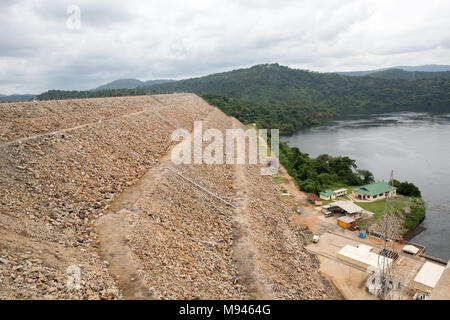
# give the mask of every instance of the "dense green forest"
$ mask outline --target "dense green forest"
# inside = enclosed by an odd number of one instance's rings
[[[318,124],[325,120],[335,117],[338,113],[336,109],[324,107],[318,104],[310,103],[302,103],[299,101],[294,104],[280,103],[266,104],[251,102],[247,102],[227,97],[213,94],[204,94],[200,96],[210,104],[218,107],[227,114],[239,119],[242,123],[247,124],[256,123],[258,128],[263,128],[270,129],[275,128],[279,129],[281,135],[291,135],[300,129],[310,127]]]
[[[394,180],[393,183],[394,187],[398,188],[397,189],[397,193],[407,196],[416,197],[421,197],[421,192],[418,187],[413,184],[414,183],[405,182],[401,182],[397,180]]]
[[[354,77],[328,73],[320,73],[294,69],[276,64],[265,64],[213,75],[152,86],[152,90],[160,92],[188,92],[217,94],[265,106],[282,104],[292,106],[309,104],[327,109],[337,110],[341,113],[374,113],[400,111],[415,111],[446,112],[450,111],[450,79],[421,79],[415,80],[393,79],[382,79],[374,77]]]
[[[324,154],[312,159],[307,153],[303,153],[296,147],[290,148],[286,143],[280,142],[280,162],[286,169],[291,177],[293,177],[300,189],[306,192],[318,194],[320,191],[337,186],[351,186],[367,184],[374,182],[374,176],[369,170],[358,170],[356,162],[348,157],[334,157]]]

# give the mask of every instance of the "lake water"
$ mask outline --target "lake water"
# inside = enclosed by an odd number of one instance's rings
[[[348,156],[356,161],[359,169],[366,169],[372,171],[376,180],[389,181],[390,171],[394,170],[394,178],[398,180],[412,182],[417,185],[420,189],[427,208],[426,218],[422,225],[428,229],[412,239],[412,241],[426,246],[426,253],[444,259],[450,259],[450,114],[406,113],[392,113],[363,116],[359,115],[351,116],[330,122],[324,125],[305,130],[285,139],[291,147],[295,146],[314,157],[324,153],[335,156]]]

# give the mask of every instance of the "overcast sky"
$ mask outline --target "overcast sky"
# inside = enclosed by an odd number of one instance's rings
[[[444,0],[313,0],[309,1],[269,0],[224,1],[166,0],[162,1],[114,0],[95,1],[91,0],[0,0],[0,93],[38,93],[50,89],[89,89],[119,78],[135,78],[143,80],[166,78],[177,79],[208,74],[261,63],[275,62],[293,67],[318,71],[346,71],[370,69],[400,65],[450,64],[450,0]],[[68,10],[72,4],[78,6],[81,13],[81,26],[77,28],[76,11]]]

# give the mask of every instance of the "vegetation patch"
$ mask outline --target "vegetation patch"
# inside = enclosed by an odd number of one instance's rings
[[[288,184],[288,179],[284,177],[280,177],[272,176],[272,178],[276,184]]]
[[[417,197],[421,197],[421,193],[418,187],[413,184],[414,183],[405,182],[401,182],[397,180],[394,180],[393,183],[394,187],[398,188],[397,189],[397,193],[398,193],[405,196]]]
[[[286,143],[280,142],[280,162],[286,169],[291,177],[293,177],[299,188],[305,192],[319,194],[319,192],[328,189],[336,189],[338,186],[347,188],[350,193],[354,186],[370,183],[374,181],[373,174],[367,170],[358,170],[356,162],[348,157],[335,157],[325,154],[320,155],[315,158],[311,158],[308,153],[303,153],[296,147],[291,148]]]
[[[404,225],[405,229],[404,232],[406,232],[415,228],[424,220],[426,211],[425,206],[423,200],[419,199],[412,199],[413,202],[410,208],[409,212],[405,211],[402,212],[405,220]]]

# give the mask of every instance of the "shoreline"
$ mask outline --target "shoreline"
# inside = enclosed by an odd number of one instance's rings
[[[403,238],[404,240],[409,241],[413,240],[416,236],[420,234],[427,229],[426,227],[422,226],[421,222],[419,225],[412,229],[407,231],[404,235]]]

